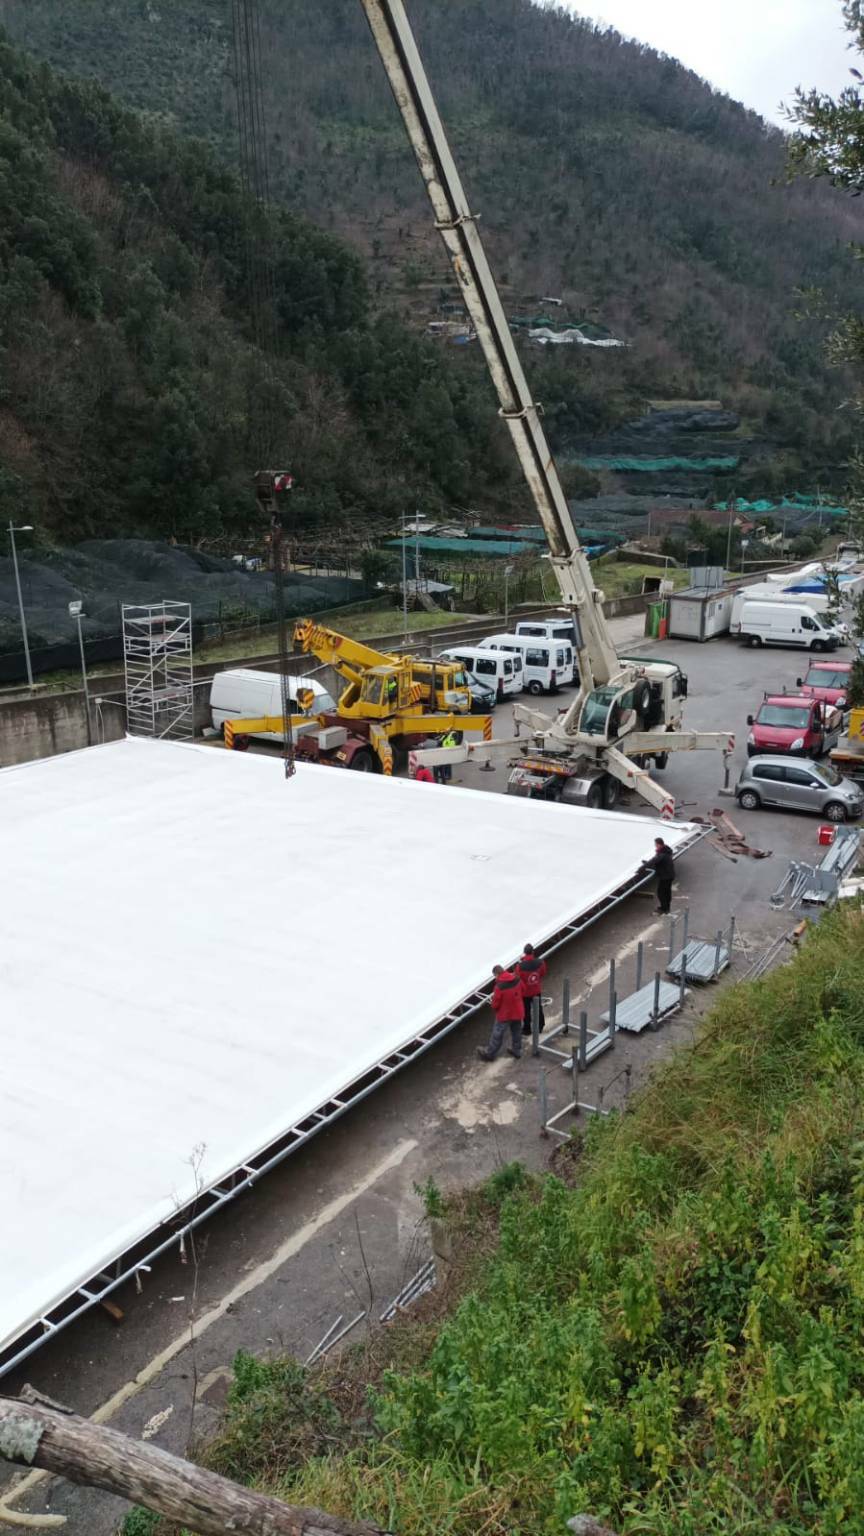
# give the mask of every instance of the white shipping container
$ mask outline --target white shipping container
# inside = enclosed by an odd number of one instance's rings
[[[672,595],[669,600],[669,621],[668,632],[670,637],[692,639],[701,642],[728,632],[731,624],[733,594],[725,589],[690,588]]]

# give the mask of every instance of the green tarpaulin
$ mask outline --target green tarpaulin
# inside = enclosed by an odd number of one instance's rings
[[[733,471],[741,464],[739,456],[704,457],[700,458],[666,457],[635,457],[599,455],[580,457],[577,462],[587,469],[651,473],[674,471]]]
[[[826,517],[841,519],[849,516],[848,509],[842,507],[820,504],[818,497],[814,496],[795,495],[778,501],[763,499],[751,502],[738,497],[734,502],[735,509],[739,512],[774,513],[812,511]],[[729,502],[720,502],[715,504],[716,510],[727,510]]]
[[[537,554],[535,544],[517,540],[438,538],[431,536],[422,536],[418,538],[410,537],[404,541],[409,558],[417,548],[422,553],[441,555],[481,556],[492,558],[500,558],[524,554]],[[387,542],[387,548],[401,551],[403,540],[394,539]]]
[[[494,528],[475,528],[472,535],[476,539],[494,539],[504,540],[509,539],[529,541],[545,548],[547,543],[545,531],[540,527],[519,527],[512,531]],[[576,532],[581,543],[596,543],[619,544],[625,542],[624,535],[605,529],[579,527]]]

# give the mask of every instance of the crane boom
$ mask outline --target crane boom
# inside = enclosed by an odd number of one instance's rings
[[[541,421],[539,408],[530,392],[477,226],[477,217],[471,211],[402,0],[361,0],[432,204],[437,228],[441,234],[499,397],[501,417],[507,422],[536,508],[545,531],[564,602],[575,610],[582,692],[607,684],[621,674],[622,668],[609,635],[602,604],[578,537]]]

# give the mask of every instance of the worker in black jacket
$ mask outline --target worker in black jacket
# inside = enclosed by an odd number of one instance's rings
[[[640,872],[655,871],[657,876],[657,913],[669,915],[671,906],[672,887],[675,875],[673,852],[663,839],[658,837],[655,841],[655,854],[651,859],[644,861],[640,867]]]

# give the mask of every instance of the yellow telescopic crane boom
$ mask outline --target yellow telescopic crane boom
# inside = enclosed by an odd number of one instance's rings
[[[477,218],[470,209],[402,0],[361,0],[432,204],[437,228],[445,243],[469,313],[499,397],[500,413],[509,427],[546,536],[564,602],[575,611],[582,695],[619,677],[623,670],[611,641],[601,604],[602,596],[595,587],[586,556],[580,546],[560,479],[541,423],[539,410],[531,395],[477,227]]]

